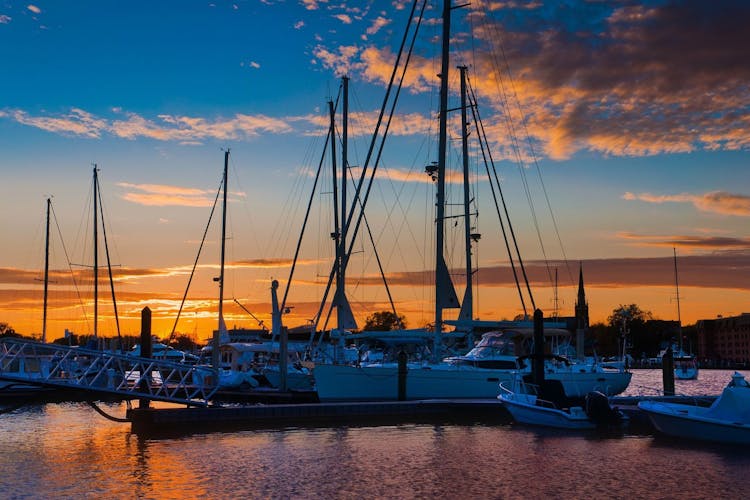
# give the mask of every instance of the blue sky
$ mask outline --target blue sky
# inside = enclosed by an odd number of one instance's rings
[[[221,169],[221,148],[232,148],[234,207],[233,260],[258,262],[278,258],[277,267],[256,266],[234,293],[264,309],[269,279],[283,277],[301,219],[300,202],[311,188],[309,170],[320,155],[327,100],[338,92],[340,75],[351,76],[353,123],[352,165],[361,165],[374,117],[412,3],[403,0],[348,3],[318,0],[260,0],[228,2],[20,2],[3,0],[0,6],[0,169],[6,193],[0,202],[0,225],[12,245],[0,255],[0,308],[19,324],[30,324],[36,291],[16,271],[38,269],[38,240],[45,195],[52,195],[67,239],[81,232],[92,162],[98,164],[122,267],[142,278],[123,278],[124,293],[181,296],[184,272],[144,281],[143,275],[192,263]],[[455,12],[451,86],[457,88],[456,64],[468,64],[528,261],[542,260],[506,124],[503,90],[523,145],[528,131],[561,236],[559,246],[528,147],[522,154],[548,259],[568,258],[574,271],[583,260],[597,319],[604,319],[618,303],[636,303],[668,319],[672,313],[672,246],[684,257],[682,279],[695,303],[693,319],[748,310],[747,272],[749,267],[750,159],[750,41],[743,23],[750,9],[739,1],[571,2],[476,2]],[[407,79],[392,143],[382,159],[389,178],[367,211],[391,256],[387,272],[401,274],[429,269],[429,209],[432,192],[420,169],[435,158],[436,54],[440,6],[430,5]],[[502,302],[516,301],[506,279],[491,271],[504,262],[497,229],[490,225],[492,207],[480,209],[482,244],[478,252],[490,299],[477,315],[513,317],[518,307],[489,305],[502,288]],[[404,286],[403,301],[415,324],[429,305],[418,305],[424,295]],[[382,295],[370,299],[362,292],[359,315],[382,304]],[[197,283],[205,304],[216,290],[209,279]],[[660,274],[638,272],[647,267],[638,259],[658,259]],[[320,242],[311,244],[309,261],[322,260]],[[399,211],[410,213],[409,228],[394,221]],[[310,288],[298,301],[313,304],[317,293]],[[540,295],[550,295],[549,282],[539,277]],[[325,267],[308,265],[309,281]],[[479,182],[476,193],[486,200],[489,191]],[[371,263],[362,264],[362,277],[372,274]],[[142,303],[132,298],[132,311]]]

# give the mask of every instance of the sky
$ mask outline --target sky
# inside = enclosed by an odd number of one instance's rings
[[[328,126],[328,101],[340,99],[341,76],[350,77],[349,165],[353,179],[363,170],[376,120],[412,9],[411,1],[252,0],[228,2],[0,1],[0,230],[0,320],[24,335],[41,333],[46,199],[52,197],[48,340],[62,336],[65,328],[80,334],[93,332],[92,171],[98,169],[107,248],[100,228],[99,335],[117,333],[105,256],[109,253],[121,333],[138,334],[142,308],[153,310],[153,333],[166,337],[173,331],[207,339],[218,322],[221,202],[211,214],[221,181],[224,151],[230,149],[224,316],[229,327],[270,326],[271,280],[278,280],[283,298],[308,202],[312,208],[285,304],[285,325],[303,325],[317,314],[333,258],[332,170],[327,152],[319,183],[314,185]],[[667,321],[679,316],[683,324],[750,311],[750,37],[746,26],[750,5],[742,1],[601,1],[527,2],[478,0],[452,11],[446,257],[460,297],[465,287],[458,66],[465,66],[536,305],[547,315],[573,315],[579,268],[583,271],[592,322],[605,321],[620,305],[633,303]],[[369,314],[390,308],[377,265],[379,258],[398,312],[415,328],[433,321],[434,218],[435,188],[423,167],[437,160],[437,115],[441,4],[427,2],[365,211],[371,236],[363,229],[355,243],[347,275],[347,293],[360,326]],[[482,235],[473,249],[475,318],[510,319],[523,312],[472,120],[470,116],[469,152],[471,232]],[[341,107],[337,107],[337,154],[341,162]]]

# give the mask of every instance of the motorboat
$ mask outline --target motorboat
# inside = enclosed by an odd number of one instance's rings
[[[662,434],[684,438],[735,444],[750,444],[750,386],[741,373],[735,372],[720,396],[708,407],[694,405],[653,401],[641,401],[637,407],[646,414],[656,429]]]
[[[193,354],[179,350],[159,342],[153,342],[152,345],[151,358],[180,363],[194,364],[198,362],[199,357]],[[140,344],[137,344],[126,354],[138,357],[142,357]]]
[[[47,357],[20,356],[12,359],[2,359],[2,364],[0,364],[0,397],[13,396],[13,397],[35,395],[51,390],[42,386],[31,383],[26,384],[17,379],[26,379],[32,382],[36,380],[42,380],[49,376],[51,360]],[[2,378],[3,373],[12,377],[8,379]],[[5,346],[0,346],[1,350]]]
[[[517,423],[565,429],[593,429],[602,425],[621,424],[628,419],[622,412],[610,406],[607,396],[597,391],[592,391],[583,398],[571,398],[566,396],[560,381],[544,379],[540,385],[527,383],[519,372],[513,379],[511,387],[500,384],[501,391],[498,397]]]
[[[219,387],[225,389],[252,388],[264,385],[277,388],[281,386],[280,357],[280,347],[278,342],[244,343],[237,342],[221,344],[220,352]],[[288,358],[286,378],[288,390],[313,390],[313,382],[310,370],[301,363],[300,352],[306,346],[289,343],[288,348]]]
[[[674,364],[674,373],[676,379],[687,380],[694,380],[698,378],[699,369],[697,360],[695,356],[684,352],[680,350],[676,352],[673,358]]]

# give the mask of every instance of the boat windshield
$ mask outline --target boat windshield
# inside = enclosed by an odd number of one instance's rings
[[[467,357],[484,358],[491,358],[499,356],[516,356],[515,345],[512,338],[501,333],[488,333],[483,336],[481,340],[467,355]]]

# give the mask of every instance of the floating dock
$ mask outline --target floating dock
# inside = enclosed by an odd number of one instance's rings
[[[136,433],[153,433],[215,430],[229,428],[276,428],[306,426],[351,425],[373,425],[432,422],[510,422],[510,416],[498,399],[459,400],[434,400],[383,402],[352,402],[285,404],[240,406],[226,406],[202,408],[134,408],[128,411],[127,418],[132,422],[132,431]]]
[[[164,434],[192,432],[205,432],[214,430],[328,426],[333,425],[391,425],[409,423],[510,423],[513,419],[498,399],[436,399],[411,401],[311,403],[264,404],[215,406],[204,408],[134,408],[127,411],[127,418],[131,423],[132,432],[140,434]],[[659,397],[614,397],[610,402],[631,417],[631,424],[639,431],[650,428],[648,420],[638,408],[637,403],[644,399],[688,404],[709,405],[717,396],[688,397],[684,396],[663,396]]]

